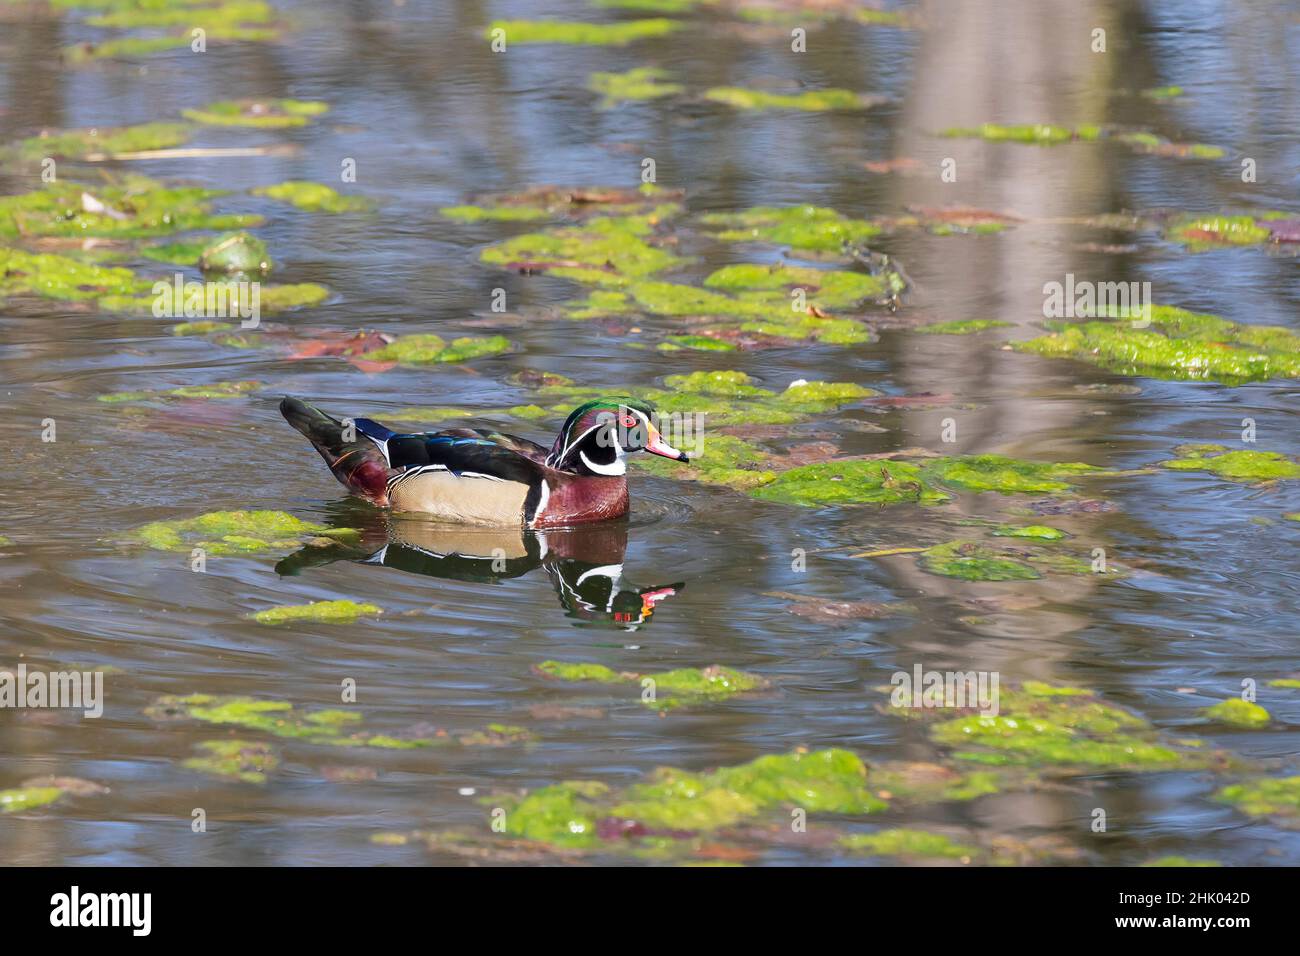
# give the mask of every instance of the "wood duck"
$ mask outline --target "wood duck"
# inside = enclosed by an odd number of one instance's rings
[[[286,396],[279,407],[285,419],[310,440],[337,478],[350,491],[396,511],[426,513],[445,520],[478,525],[551,528],[621,517],[629,511],[625,456],[641,450],[685,463],[687,455],[667,444],[653,422],[654,407],[631,397],[616,396],[588,401],[572,411],[550,450],[529,440],[488,430],[459,428],[423,433],[399,433],[367,418],[341,421],[300,400]]]

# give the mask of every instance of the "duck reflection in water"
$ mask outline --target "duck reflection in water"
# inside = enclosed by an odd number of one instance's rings
[[[306,547],[278,562],[276,569],[281,575],[297,575],[304,570],[344,560],[376,565],[426,576],[472,582],[493,582],[520,577],[541,566],[549,577],[566,615],[583,625],[601,625],[635,630],[649,621],[659,603],[685,588],[682,582],[638,589],[623,578],[623,563],[629,531],[626,521],[609,521],[577,528],[536,531],[517,529],[485,529],[438,523],[427,519],[389,515],[386,519],[365,521],[359,541]]]

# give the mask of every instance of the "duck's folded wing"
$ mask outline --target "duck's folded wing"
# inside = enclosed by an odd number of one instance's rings
[[[505,445],[470,430],[452,430],[443,432],[412,435],[397,435],[387,441],[389,463],[396,469],[427,468],[447,471],[457,476],[489,478],[535,486],[542,481],[542,468],[538,462]]]
[[[494,431],[479,430],[478,435],[528,458],[540,463],[544,462],[550,453],[550,449],[530,440]]]

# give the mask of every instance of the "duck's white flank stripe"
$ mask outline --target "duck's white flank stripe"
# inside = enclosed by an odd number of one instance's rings
[[[431,471],[440,471],[451,472],[447,466],[440,464],[430,464],[413,468],[409,467],[389,481],[387,486],[390,491],[404,480]],[[500,482],[508,480],[500,477],[472,471],[463,471],[458,473],[450,472],[456,477],[485,479]]]

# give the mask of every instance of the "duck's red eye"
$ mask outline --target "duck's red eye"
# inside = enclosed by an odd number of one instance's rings
[[[622,423],[625,428],[631,428],[635,427],[636,423],[635,419],[630,416],[626,416],[628,417],[624,417]]]

